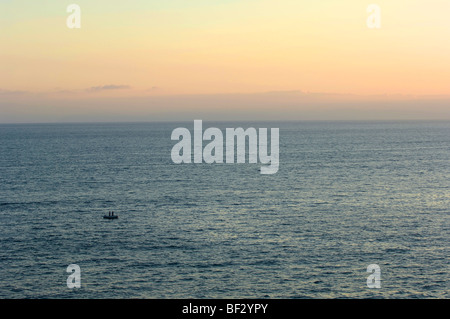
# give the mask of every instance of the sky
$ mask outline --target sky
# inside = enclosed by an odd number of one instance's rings
[[[0,0],[0,123],[18,122],[180,120],[198,118],[213,119],[298,119],[322,120],[385,119],[450,119],[450,0],[308,0],[129,0],[125,1],[105,0]],[[81,29],[67,28],[67,6],[74,3],[81,7]],[[381,28],[369,28],[367,8],[373,2],[381,8]]]

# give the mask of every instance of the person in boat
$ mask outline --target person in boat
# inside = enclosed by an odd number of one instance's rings
[[[114,212],[113,211],[111,216],[114,216]]]

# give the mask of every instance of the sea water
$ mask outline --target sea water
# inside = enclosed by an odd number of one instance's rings
[[[450,222],[450,122],[293,122],[229,123],[203,122],[209,126],[224,129],[228,127],[277,127],[280,135],[279,171],[272,175],[259,174],[260,164],[175,164],[171,159],[171,133],[176,127],[192,127],[192,121],[176,123],[26,124],[0,125],[0,298],[445,298],[449,298]],[[370,289],[367,285],[367,266],[375,263],[381,268],[381,289]],[[66,266],[77,264],[81,271],[81,288],[68,289]],[[101,217],[111,211],[120,216],[118,220],[106,220]]]

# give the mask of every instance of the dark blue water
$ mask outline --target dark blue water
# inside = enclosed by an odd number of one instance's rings
[[[450,122],[324,123],[203,123],[205,127],[280,127],[280,170],[274,175],[261,175],[258,170],[261,164],[173,164],[169,153],[174,143],[170,138],[173,129],[182,126],[192,130],[193,122],[156,124],[76,124],[0,125],[0,298],[330,298],[343,297],[366,298],[449,298],[450,217]],[[66,284],[66,266],[74,263],[81,267],[81,289],[70,290]],[[375,263],[381,267],[381,289],[370,289],[366,286],[367,266]],[[121,218],[113,221],[104,220],[101,215],[113,209]]]

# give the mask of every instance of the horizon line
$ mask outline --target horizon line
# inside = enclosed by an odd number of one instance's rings
[[[351,119],[321,120],[308,119],[304,120],[264,120],[259,119],[255,120],[201,120],[204,122],[211,123],[288,123],[337,123],[335,122],[344,123],[381,123],[404,122],[450,122],[450,119],[376,119],[372,120],[368,119]],[[184,120],[157,120],[153,121],[149,120],[141,121],[91,121],[93,122],[85,121],[66,121],[44,122],[0,122],[0,125],[47,125],[70,124],[156,124],[179,123],[193,122],[195,120],[200,120],[202,119],[188,119]]]

